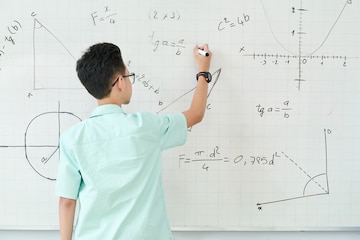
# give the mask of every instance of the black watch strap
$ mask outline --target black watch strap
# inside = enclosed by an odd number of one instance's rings
[[[196,74],[196,78],[198,81],[199,76],[204,76],[207,83],[210,83],[212,79],[212,76],[210,72],[200,72]]]

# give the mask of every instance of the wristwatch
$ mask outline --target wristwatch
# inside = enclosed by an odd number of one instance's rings
[[[199,76],[204,76],[207,83],[210,83],[212,79],[212,76],[210,72],[200,72],[196,74],[196,78],[198,81]]]

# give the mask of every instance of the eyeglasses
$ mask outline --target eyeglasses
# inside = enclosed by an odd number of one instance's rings
[[[128,75],[121,76],[124,78],[129,77],[129,79],[132,85],[133,84],[135,83],[135,73],[131,73]],[[117,82],[119,81],[119,78],[117,78],[112,84],[111,86],[114,87]]]

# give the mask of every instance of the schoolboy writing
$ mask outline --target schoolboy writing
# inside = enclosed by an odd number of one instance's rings
[[[90,47],[77,62],[76,71],[81,82],[87,90],[98,101],[98,106],[94,109],[89,118],[72,127],[63,133],[60,138],[60,160],[56,188],[56,193],[59,197],[60,234],[62,240],[80,239],[123,239],[127,240],[140,239],[162,240],[173,239],[167,215],[161,177],[161,152],[166,149],[185,144],[187,136],[187,128],[199,123],[203,118],[205,112],[208,88],[208,82],[212,81],[209,71],[212,54],[207,45],[194,47],[193,52],[197,70],[193,72],[198,81],[189,109],[179,113],[160,115],[147,112],[125,113],[121,106],[130,103],[135,74],[129,72],[123,61],[120,49],[116,45],[109,43],[99,43]],[[74,216],[77,202],[80,206],[76,228],[73,235]],[[206,52],[208,56],[199,53],[199,49]]]

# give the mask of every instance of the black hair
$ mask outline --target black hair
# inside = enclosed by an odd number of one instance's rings
[[[113,77],[116,73],[124,74],[126,68],[122,58],[121,52],[119,47],[111,43],[99,43],[89,47],[83,55],[77,62],[76,69],[78,77],[82,83],[89,93],[97,99],[101,99],[109,95],[110,91],[111,92]]]

